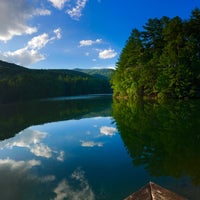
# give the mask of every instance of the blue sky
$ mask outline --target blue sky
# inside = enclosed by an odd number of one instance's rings
[[[88,68],[114,68],[121,52],[133,28],[137,28],[141,30],[143,25],[151,18],[166,16],[171,17],[179,16],[183,19],[189,19],[192,10],[196,7],[200,7],[200,1],[198,0],[102,0],[0,0],[0,59],[6,61],[22,65],[29,68],[46,69],[59,68],[59,69]]]

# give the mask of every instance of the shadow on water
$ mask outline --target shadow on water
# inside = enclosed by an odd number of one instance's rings
[[[116,121],[117,127],[123,140],[124,144],[133,160],[133,164],[137,166],[141,165],[145,166],[146,170],[153,176],[157,177],[164,176],[170,176],[175,178],[179,178],[185,176],[190,177],[193,184],[197,186],[200,185],[200,133],[200,101],[194,100],[196,101],[184,101],[161,103],[163,104],[148,102],[137,102],[137,103],[126,101],[114,101],[113,106],[113,115]]]
[[[78,119],[84,116],[91,117],[100,116],[98,115],[105,116],[110,116],[110,110],[112,99],[109,95],[105,96],[101,95],[102,96],[92,96],[92,98],[85,96],[85,98],[72,98],[52,99],[40,101],[35,101],[23,103],[2,105],[0,103],[0,140],[7,139],[5,138],[13,137],[15,134],[28,127],[34,125],[71,119]]]

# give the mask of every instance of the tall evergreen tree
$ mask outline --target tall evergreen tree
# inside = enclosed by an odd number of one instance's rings
[[[124,49],[123,49],[118,62],[117,63],[117,68],[113,77],[111,81],[113,86],[113,88],[117,88],[117,90],[114,90],[114,94],[117,95],[129,95],[134,96],[137,94],[138,86],[138,77],[139,73],[138,72],[140,69],[139,65],[139,61],[143,51],[143,47],[140,36],[141,35],[139,31],[137,29],[133,29],[133,30],[125,45]]]
[[[135,28],[129,37],[117,63],[117,68],[111,81],[115,96],[142,97],[146,96],[149,97],[156,97],[160,98],[167,97],[175,98],[196,97],[200,97],[200,34],[199,36],[200,28],[200,10],[197,8],[192,11],[191,19],[184,21],[179,17],[175,17],[171,19],[167,17],[149,19],[147,23],[143,26],[143,31],[141,32]]]

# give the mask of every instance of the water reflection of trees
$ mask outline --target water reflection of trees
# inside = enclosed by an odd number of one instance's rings
[[[200,101],[186,101],[170,102],[161,104],[148,102],[144,103],[138,102],[136,103],[128,101],[114,101],[113,106],[113,115],[122,138],[133,160],[134,165],[144,165],[151,175],[156,176],[174,176],[172,177],[190,176],[194,184],[200,184],[200,141]]]
[[[102,116],[110,116],[110,108],[112,99],[111,96],[103,96],[101,97],[93,98],[89,99],[89,98],[73,100],[51,101],[35,101],[23,103],[13,104],[4,105],[0,104],[0,140],[12,137],[17,133],[22,130],[32,125],[35,125],[52,122],[64,120],[81,118],[83,116],[89,117]]]

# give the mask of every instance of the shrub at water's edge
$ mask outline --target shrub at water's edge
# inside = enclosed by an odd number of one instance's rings
[[[114,97],[128,97],[135,98],[139,97],[162,98],[200,98],[200,34],[199,36],[200,29],[200,9],[196,8],[192,12],[191,16],[189,20],[183,20],[179,17],[175,17],[171,19],[167,17],[149,19],[147,23],[143,26],[143,31],[141,31],[134,29],[129,37],[116,65],[117,67],[111,80],[112,87],[114,90]]]

